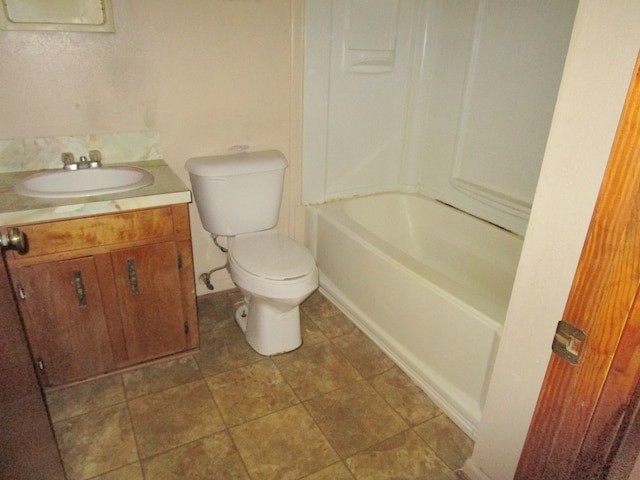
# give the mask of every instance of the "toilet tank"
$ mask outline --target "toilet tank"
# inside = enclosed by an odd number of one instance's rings
[[[198,212],[205,230],[215,235],[230,236],[270,229],[277,224],[281,200],[284,176],[287,162],[282,153],[274,150],[269,151],[251,152],[193,158],[186,161],[185,168],[189,174]]]

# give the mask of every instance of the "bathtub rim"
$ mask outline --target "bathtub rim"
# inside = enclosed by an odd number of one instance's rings
[[[482,296],[472,291],[468,288],[425,265],[374,234],[343,211],[339,202],[353,200],[367,197],[353,197],[345,199],[335,200],[327,203],[308,205],[305,209],[321,216],[333,226],[352,239],[365,239],[364,248],[377,255],[382,256],[393,264],[411,274],[420,282],[428,283],[431,288],[446,299],[477,318],[500,335],[506,318],[508,304],[501,305]],[[313,235],[308,235],[307,245],[317,259],[317,220],[310,222],[307,217],[307,227],[313,230]],[[430,198],[419,195],[396,192],[387,192],[383,194],[393,194],[417,196],[427,201],[433,201],[462,214],[459,210]],[[508,234],[517,235],[510,232],[504,231]],[[410,264],[417,268],[409,268]],[[440,285],[448,285],[448,289]],[[325,214],[328,210],[332,215]],[[420,275],[426,271],[427,275]],[[470,298],[472,301],[463,301]]]

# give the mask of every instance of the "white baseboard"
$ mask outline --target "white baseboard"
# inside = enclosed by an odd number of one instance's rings
[[[475,465],[472,458],[466,459],[466,461],[461,471],[469,480],[492,480]]]

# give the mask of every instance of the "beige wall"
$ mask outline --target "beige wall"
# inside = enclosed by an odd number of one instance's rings
[[[182,165],[189,157],[222,152],[236,145],[248,145],[251,149],[280,148],[290,161],[279,229],[294,236],[302,231],[300,214],[300,124],[299,79],[302,14],[302,2],[297,0],[187,0],[178,2],[167,0],[113,0],[116,33],[111,34],[52,32],[0,31],[0,138],[59,136],[75,134],[158,130],[160,134],[165,160],[181,178],[189,182]],[[193,243],[197,274],[224,263],[224,256],[215,249],[192,208]],[[225,271],[213,278],[217,289],[229,288],[231,284]],[[199,284],[199,293],[208,292]]]

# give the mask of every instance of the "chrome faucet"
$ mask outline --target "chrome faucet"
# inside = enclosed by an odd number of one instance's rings
[[[75,170],[89,168],[100,168],[102,165],[102,160],[100,151],[96,150],[91,150],[89,153],[89,160],[86,156],[82,156],[76,161],[72,152],[68,152],[62,153],[61,157],[63,164],[63,168],[66,170]]]

